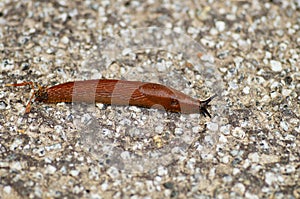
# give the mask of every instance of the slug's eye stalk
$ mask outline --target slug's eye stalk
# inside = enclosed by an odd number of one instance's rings
[[[204,117],[209,116],[211,119],[211,116],[207,109],[207,108],[212,105],[209,105],[209,104],[212,100],[213,99],[217,96],[216,94],[212,96],[206,100],[202,101],[200,101],[199,109],[201,114],[203,114]]]

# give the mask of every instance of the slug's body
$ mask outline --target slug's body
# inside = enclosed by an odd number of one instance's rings
[[[170,112],[193,113],[201,113],[205,116],[210,116],[206,108],[207,108],[208,104],[215,96],[212,97],[204,101],[197,100],[188,96],[181,92],[160,84],[135,81],[101,79],[99,80],[92,80],[69,82],[47,88],[45,87],[41,87],[34,93],[35,101],[47,103],[72,102],[76,102],[99,103],[117,105],[131,105],[148,108],[153,108],[170,111]]]

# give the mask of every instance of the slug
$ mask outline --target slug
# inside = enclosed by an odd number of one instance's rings
[[[25,113],[29,113],[31,108],[30,104],[33,98],[38,102],[48,103],[71,102],[101,103],[109,105],[132,105],[147,108],[154,108],[167,111],[187,114],[196,113],[200,113],[206,116],[212,117],[211,116],[207,109],[211,100],[217,96],[215,95],[203,101],[191,97],[179,91],[160,84],[154,83],[135,81],[131,81],[108,79],[101,79],[97,80],[90,80],[69,82],[49,87],[39,87],[32,95],[29,102],[26,107]],[[17,84],[7,84],[7,86],[19,86],[30,85],[34,87],[33,82],[24,82]]]

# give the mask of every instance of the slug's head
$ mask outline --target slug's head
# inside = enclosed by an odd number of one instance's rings
[[[208,116],[211,117],[211,116],[207,109],[207,108],[212,105],[209,104],[212,100],[213,99],[217,96],[216,94],[212,96],[206,100],[202,101],[198,101],[200,102],[199,109],[200,113],[204,115],[204,117]]]

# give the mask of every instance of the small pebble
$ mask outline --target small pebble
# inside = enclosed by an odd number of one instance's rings
[[[246,198],[249,199],[258,199],[260,198],[256,195],[247,191],[245,195]]]
[[[54,174],[56,171],[57,170],[56,167],[52,166],[53,165],[48,165],[45,170],[45,173],[48,174]]]
[[[239,174],[240,173],[240,169],[236,168],[233,168],[233,170],[232,174],[235,175]]]
[[[248,156],[248,158],[253,162],[257,162],[255,163],[259,162],[259,156],[257,152],[253,153],[250,153]]]
[[[201,56],[201,60],[204,61],[208,62],[213,64],[215,61],[214,57],[210,54],[205,54]]]
[[[271,60],[270,63],[272,71],[276,72],[280,72],[282,70],[282,66],[281,62],[275,60]]]
[[[283,88],[282,91],[282,95],[286,97],[287,97],[288,95],[289,97],[292,92],[292,90]]]
[[[287,122],[283,121],[280,122],[280,126],[284,131],[288,131],[289,127],[289,124]]]
[[[230,133],[230,131],[231,125],[229,124],[225,126],[221,126],[220,129],[220,131],[225,135],[229,135]]]
[[[226,143],[228,141],[226,137],[227,136],[221,135],[220,134],[219,141],[220,142]]]
[[[165,63],[163,62],[158,62],[156,65],[157,70],[160,72],[162,72],[166,70],[167,69]]]
[[[234,185],[232,189],[236,192],[237,192],[242,195],[243,195],[246,189],[246,188],[242,183],[238,183]]]
[[[272,185],[276,180],[276,175],[274,173],[270,172],[266,172],[265,177],[265,181],[268,185]]]
[[[22,170],[23,166],[21,162],[15,162],[11,163],[10,167],[11,165],[11,169],[16,170]]]
[[[271,92],[271,98],[273,99],[281,95],[277,92]]]
[[[19,138],[15,138],[13,142],[10,146],[10,150],[13,151],[23,143],[23,140]]]
[[[7,105],[4,101],[0,101],[0,110],[4,110],[7,106]]]
[[[78,170],[71,170],[70,173],[70,175],[75,177],[79,175],[80,171]]]
[[[251,87],[247,86],[243,88],[243,93],[247,95],[250,93],[250,88]]]
[[[218,124],[217,123],[209,122],[207,124],[207,129],[213,131],[217,131],[218,129]]]
[[[67,36],[63,36],[61,39],[61,42],[65,44],[68,44],[69,42],[69,38]]]
[[[110,167],[107,171],[107,173],[112,179],[116,179],[119,175],[119,173],[118,169],[114,167]]]
[[[217,29],[219,32],[223,32],[225,30],[226,26],[225,22],[221,21],[216,21],[215,25]]]
[[[229,88],[233,90],[237,90],[239,87],[237,83],[233,81],[229,82]]]
[[[230,157],[228,156],[224,156],[223,158],[222,156],[221,162],[225,164],[228,164],[230,159]]]
[[[237,127],[233,129],[232,134],[233,136],[237,138],[242,139],[245,137],[245,132],[241,127]]]
[[[163,176],[168,174],[168,172],[167,168],[162,167],[164,166],[160,166],[157,168],[158,174],[159,176]]]
[[[213,48],[215,46],[215,42],[212,40],[204,38],[203,38],[200,40],[201,42],[204,46],[208,46],[209,48]]]
[[[131,53],[132,51],[133,50],[129,48],[125,48],[122,52],[122,55],[125,56]]]
[[[267,103],[271,100],[270,99],[269,95],[264,95],[262,99],[261,100],[262,102]]]
[[[175,135],[178,135],[179,136],[183,134],[183,130],[180,128],[176,128],[175,131]]]
[[[106,191],[108,189],[109,185],[107,182],[103,182],[105,183],[101,184],[101,187],[102,191]]]
[[[12,189],[11,186],[5,186],[3,189],[6,194],[10,194]]]

